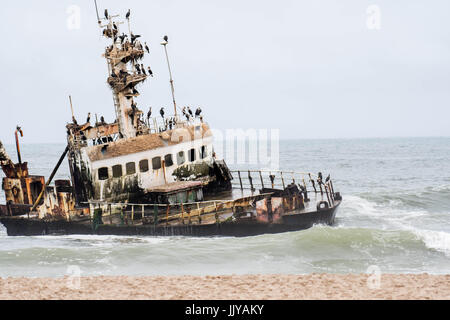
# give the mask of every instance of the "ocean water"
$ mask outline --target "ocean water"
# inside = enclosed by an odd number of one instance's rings
[[[206,275],[264,273],[304,274],[311,273],[365,273],[370,266],[376,266],[384,273],[417,273],[450,274],[450,138],[399,138],[397,139],[309,140],[284,141],[280,142],[280,167],[285,170],[331,173],[336,189],[342,193],[344,201],[339,209],[335,226],[316,226],[308,230],[281,234],[241,238],[137,237],[95,236],[7,237],[5,228],[0,225],[0,276],[60,277],[67,274],[69,266],[79,266],[82,275]],[[32,173],[48,176],[64,149],[64,145],[23,145],[22,156],[29,164]],[[66,162],[56,177],[63,180],[69,176]],[[7,146],[8,152],[15,157],[14,146]],[[0,202],[5,202],[2,194]]]

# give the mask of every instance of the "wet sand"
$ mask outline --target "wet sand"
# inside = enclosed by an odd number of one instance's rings
[[[391,275],[385,274],[381,275],[378,289],[376,279],[366,274],[359,275],[312,274],[310,275],[269,275],[213,276],[198,277],[193,276],[155,277],[104,276],[96,277],[82,277],[78,284],[77,279],[67,277],[54,279],[10,278],[0,279],[0,299],[53,300],[73,299],[78,300],[96,299],[105,300],[118,299],[133,300],[137,299],[152,300],[202,300],[209,299],[214,300],[239,299],[256,300],[351,299],[450,299],[450,275],[430,275],[426,274],[414,275]]]

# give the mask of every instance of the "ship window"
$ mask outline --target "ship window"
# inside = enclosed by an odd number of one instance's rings
[[[117,165],[112,167],[113,175],[114,178],[118,178],[122,177],[123,173],[122,169],[122,165]]]
[[[165,166],[167,167],[171,167],[174,163],[173,164],[173,159],[172,154],[169,154],[165,156]]]
[[[127,175],[131,175],[136,173],[136,166],[134,162],[131,162],[126,164],[126,173]]]
[[[186,152],[182,151],[177,154],[177,164],[179,165],[183,165],[186,161],[185,157],[185,153]]]
[[[152,159],[152,164],[153,170],[157,170],[161,169],[162,165],[161,164],[161,157],[156,157]]]
[[[149,164],[148,160],[143,160],[139,162],[139,164],[140,172],[148,172],[149,170]]]
[[[195,153],[196,153],[195,149],[191,149],[189,152],[189,160],[190,162],[194,162],[196,160],[196,156]]]
[[[206,146],[202,146],[200,150],[200,157],[201,159],[205,159],[207,156],[207,148]]]
[[[110,177],[109,176],[108,168],[105,167],[103,168],[98,169],[98,179],[101,180],[106,180]]]

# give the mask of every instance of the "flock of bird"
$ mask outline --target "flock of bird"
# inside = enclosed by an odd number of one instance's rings
[[[102,125],[106,125],[107,124],[103,116],[100,117],[100,123],[98,124]],[[86,121],[86,123],[90,123],[91,118],[91,114],[89,111]]]
[[[185,116],[187,120],[188,121],[189,121],[194,118],[194,114],[191,109],[190,107],[183,107],[182,112],[184,117]],[[195,114],[195,118],[197,118],[201,117],[202,111],[201,107],[197,108]],[[160,110],[160,114],[163,119],[165,119],[165,109],[163,106]],[[147,114],[147,120],[149,120],[151,118],[152,114],[152,108],[151,106]]]
[[[103,34],[108,37],[112,38],[114,40],[114,44],[107,49],[109,52],[113,50],[115,45],[119,39],[121,48],[121,49],[126,51],[132,48],[136,48],[141,51],[145,51],[150,54],[150,49],[146,42],[144,42],[144,46],[139,42],[138,38],[141,38],[141,35],[136,35],[131,32],[129,36],[124,33],[118,36],[119,30],[117,24],[112,21],[112,29],[111,24],[104,30]],[[145,68],[142,63],[137,63],[137,60],[142,59],[144,56],[140,56],[136,59],[132,58],[132,62],[136,73],[139,75],[143,74],[144,75],[153,77],[153,73],[150,67]],[[202,111],[200,107],[196,109],[195,114],[190,107],[183,107],[182,112],[187,121],[196,118],[201,117]],[[112,78],[121,79],[126,86],[128,76],[132,75],[129,71],[120,70],[117,74],[113,69],[111,75]],[[160,110],[160,114],[164,122],[166,127],[171,129],[176,123],[176,117],[166,118],[165,115],[165,110],[163,106]],[[139,95],[139,93],[134,87],[130,89],[130,96],[126,96],[130,100],[132,96]],[[132,110],[135,114],[137,110],[137,104],[133,101],[131,105]],[[149,123],[152,113],[152,109],[151,106],[147,114],[147,122]],[[106,8],[104,13],[106,20],[110,20],[111,16]],[[128,10],[125,17],[129,21],[131,14],[131,10]],[[168,43],[168,36],[164,36],[164,40],[163,45]],[[88,120],[90,120],[90,113],[88,116]],[[105,123],[103,119],[101,123]]]
[[[109,20],[110,18],[110,17],[109,13],[107,9],[106,8],[104,14],[106,19]],[[130,8],[126,14],[126,18],[128,21],[131,15],[131,11]]]
[[[138,53],[140,51],[150,53],[150,49],[147,43],[145,41],[144,46],[140,43],[138,39],[142,35],[135,35],[130,30],[130,35],[123,33],[120,35],[118,35],[119,31],[117,24],[111,21],[107,28],[104,29],[103,34],[107,37],[113,38],[113,44],[106,49],[109,54],[114,48],[117,43],[119,38],[120,40],[121,51],[128,51],[133,48],[137,48],[138,52],[132,52],[131,59],[135,70],[137,74],[141,74],[148,75],[153,77],[153,73],[150,67],[145,68],[142,64],[136,63],[145,55]],[[111,75],[112,78],[124,77],[123,81],[126,82],[127,71],[121,71],[120,76],[113,71]],[[111,17],[109,14],[107,9],[105,9],[105,17],[108,21]],[[126,15],[127,20],[129,20],[131,13],[130,9]],[[124,62],[128,62],[125,59]]]

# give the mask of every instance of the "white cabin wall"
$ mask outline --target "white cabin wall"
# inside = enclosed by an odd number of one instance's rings
[[[142,152],[108,159],[91,162],[91,170],[94,182],[99,188],[101,194],[95,196],[102,201],[109,200],[104,196],[111,192],[105,185],[111,186],[111,181],[113,184],[120,183],[122,188],[128,181],[137,177],[139,188],[146,190],[175,181],[173,174],[176,169],[187,164],[204,163],[212,164],[213,159],[213,136],[196,140]],[[159,156],[163,159],[168,154],[172,154],[173,164],[171,167],[166,167],[166,181],[164,178],[163,168],[156,170],[152,170],[152,159]],[[108,167],[109,180],[98,180],[98,169]],[[136,174],[126,176],[126,163],[134,162],[136,165]],[[122,178],[113,178],[112,169],[116,165],[122,165],[122,169],[123,173]],[[140,173],[139,162],[146,159],[149,161],[149,171],[144,173]],[[178,167],[177,158],[177,154],[182,151],[185,151],[186,162],[182,165]],[[196,160],[193,162],[189,162],[188,153],[191,149],[196,149]],[[202,146],[207,146],[207,154],[205,159],[200,159],[200,151]]]

